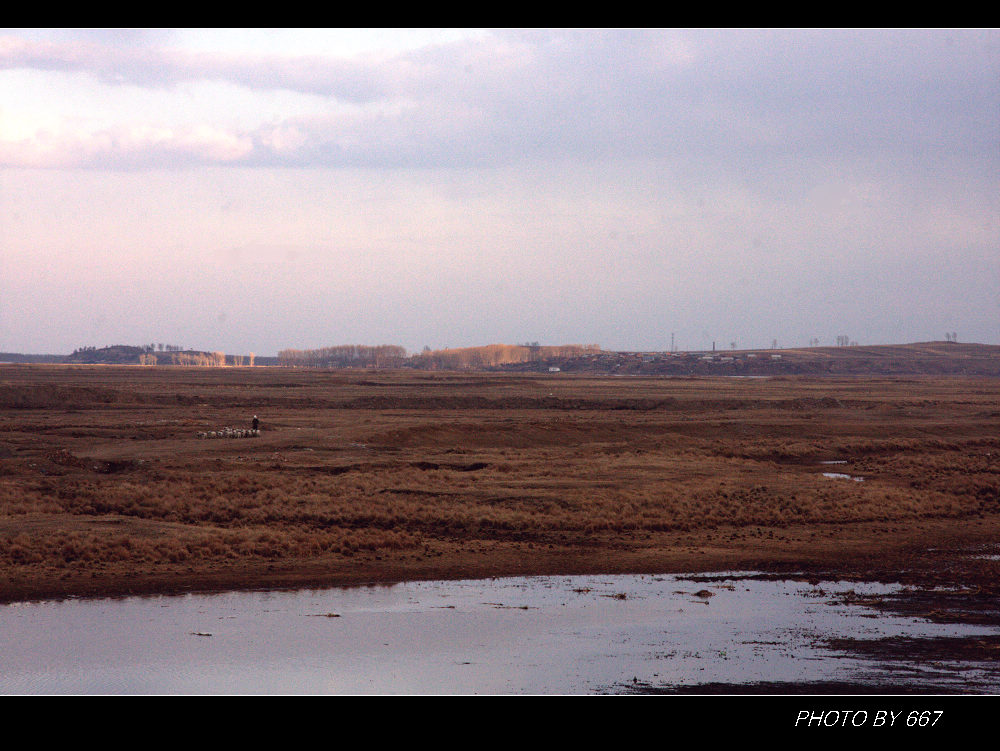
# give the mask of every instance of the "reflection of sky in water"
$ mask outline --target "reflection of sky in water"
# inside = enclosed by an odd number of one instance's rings
[[[720,682],[843,680],[863,664],[853,659],[836,658],[812,645],[816,639],[829,637],[950,636],[995,633],[993,629],[927,623],[888,616],[872,618],[870,609],[831,604],[836,593],[853,589],[858,595],[889,593],[887,586],[821,583],[822,592],[805,583],[748,580],[692,581],[669,576],[592,576],[515,578],[287,592],[235,593],[9,605],[0,608],[0,693],[598,693],[635,679],[655,685]]]
[[[821,474],[825,477],[835,479],[849,479],[860,482],[864,480],[864,478],[860,476],[852,476],[848,474],[840,473],[825,472]]]

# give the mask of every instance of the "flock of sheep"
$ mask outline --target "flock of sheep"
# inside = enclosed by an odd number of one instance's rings
[[[198,433],[198,437],[203,439],[214,438],[242,438],[259,437],[260,433],[260,429],[245,429],[227,427],[218,431],[207,431]]]

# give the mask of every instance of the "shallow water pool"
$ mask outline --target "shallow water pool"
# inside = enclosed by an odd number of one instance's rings
[[[695,686],[704,683],[802,682],[846,679],[872,665],[821,647],[828,637],[933,636],[995,634],[997,629],[933,623],[885,615],[838,600],[836,594],[883,595],[895,590],[891,586],[761,580],[728,573],[722,579],[649,576],[522,577],[283,592],[259,592],[30,603],[0,606],[0,692],[7,694],[546,694],[621,693],[634,684]]]

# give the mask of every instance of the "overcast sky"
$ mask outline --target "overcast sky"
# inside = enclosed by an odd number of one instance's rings
[[[497,343],[590,344],[623,350],[690,349],[827,344],[843,334],[864,345],[945,339],[1000,344],[1000,33],[996,30],[32,30],[0,30],[0,352],[63,353],[88,345],[163,343],[236,354],[346,344],[398,344],[410,351]]]

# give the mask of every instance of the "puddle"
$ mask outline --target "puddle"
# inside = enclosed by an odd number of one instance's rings
[[[865,478],[862,476],[855,476],[844,473],[834,472],[824,472],[821,474],[825,477],[835,479],[848,479],[857,482],[862,482]],[[818,463],[821,465],[844,465],[849,462],[846,460],[825,460]]]
[[[633,686],[685,686],[836,681],[899,679],[900,660],[885,668],[848,644],[872,644],[881,639],[924,639],[997,637],[997,627],[936,623],[874,610],[863,605],[899,591],[893,585],[823,582],[815,585],[730,572],[709,577],[651,576],[528,577],[284,592],[260,592],[13,604],[0,607],[0,694],[557,694],[628,693]],[[1000,690],[996,661],[984,668],[973,663],[946,677],[914,667],[906,680],[940,686],[945,679],[971,691]]]
[[[848,479],[857,482],[865,481],[863,476],[854,476],[847,474],[841,473],[827,472],[822,473],[823,477],[838,479]]]

